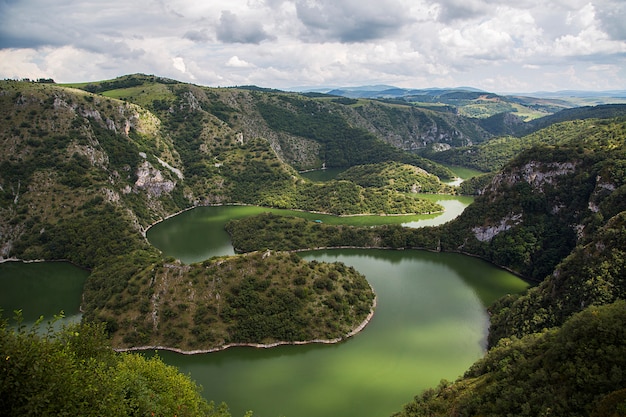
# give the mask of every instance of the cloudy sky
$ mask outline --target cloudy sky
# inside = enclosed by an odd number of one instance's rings
[[[383,84],[417,88],[470,86],[496,92],[526,92],[570,89],[593,90],[626,89],[626,0],[106,0],[0,0],[0,78],[53,78],[57,83],[100,80],[137,72],[158,75],[209,86],[255,85],[286,89],[299,86],[349,86]]]

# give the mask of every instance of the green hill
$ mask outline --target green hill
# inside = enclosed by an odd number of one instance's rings
[[[490,172],[499,170],[508,162],[523,151],[539,145],[555,145],[564,144],[581,138],[596,138],[601,139],[614,124],[623,121],[625,117],[622,111],[618,117],[592,118],[582,118],[558,123],[556,118],[551,119],[555,123],[548,123],[546,127],[522,137],[510,136],[503,136],[491,139],[484,143],[475,146],[456,148],[440,152],[426,151],[422,152],[423,156],[446,164],[470,167],[485,172]],[[599,113],[586,111],[580,115],[598,114]]]

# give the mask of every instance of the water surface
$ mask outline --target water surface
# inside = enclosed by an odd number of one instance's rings
[[[400,251],[354,249],[304,252],[304,259],[331,262],[340,261],[354,267],[365,275],[377,294],[378,306],[372,321],[361,333],[339,344],[332,345],[285,346],[269,349],[237,348],[205,355],[187,356],[164,352],[158,353],[167,363],[177,366],[204,387],[203,395],[210,400],[229,403],[233,416],[241,416],[248,410],[253,410],[256,417],[378,417],[391,415],[424,389],[435,386],[442,378],[454,380],[483,354],[488,323],[485,307],[503,294],[522,291],[527,285],[514,276],[481,260],[461,255],[408,250]],[[22,308],[32,321],[42,314],[55,314],[64,309],[67,315],[77,314],[82,288],[87,272],[67,264],[47,262],[38,264],[6,263],[0,265],[0,305],[7,310]],[[259,213],[269,209],[254,207],[202,207],[183,213],[157,225],[148,231],[148,238],[167,255],[191,262],[233,253],[228,236],[222,228],[227,220]],[[364,221],[360,218],[341,218],[294,212],[288,212],[314,219],[320,218],[325,222]],[[439,216],[415,219],[414,227],[440,222],[447,217]],[[441,202],[461,211],[468,204],[453,198]]]
[[[207,399],[228,403],[234,416],[243,415],[246,410],[253,410],[255,416],[268,417],[278,416],[297,417],[389,416],[422,390],[437,385],[441,379],[456,380],[484,351],[488,325],[485,307],[502,295],[523,290],[527,285],[516,277],[481,260],[462,255],[409,250],[395,251],[353,249],[304,252],[304,259],[331,262],[340,261],[354,267],[365,275],[377,294],[378,306],[373,319],[361,333],[337,345],[286,346],[270,349],[236,348],[206,355],[187,356],[164,352],[159,353],[165,361],[178,367],[201,384]],[[172,218],[150,230],[147,237],[167,255],[175,256],[188,263],[227,253],[214,251],[217,246],[213,240],[221,236],[223,219],[253,214],[267,209],[244,207],[203,207]],[[442,221],[442,214],[433,218],[417,219],[415,226],[438,223]],[[441,202],[461,211],[467,204],[452,198]],[[160,235],[170,236],[170,240],[154,240]],[[338,218],[344,221],[358,218]],[[224,244],[228,253],[233,250]],[[295,213],[306,217],[311,214]]]
[[[311,220],[318,220],[328,224],[342,224],[358,226],[372,226],[388,224],[398,224],[408,227],[421,227],[441,224],[456,217],[473,201],[473,197],[421,194],[420,197],[435,201],[444,206],[445,211],[441,213],[403,216],[338,216],[298,211],[276,209],[254,206],[221,206],[199,207],[181,213],[165,221],[156,224],[147,231],[147,237],[151,244],[163,251],[166,256],[171,256],[185,263],[199,262],[214,256],[233,255],[234,251],[229,236],[224,229],[224,224],[231,219],[236,219],[268,212],[289,216],[296,216]]]
[[[29,263],[17,262],[5,262],[0,264],[0,307],[3,311],[4,318],[13,319],[15,310],[22,310],[22,316],[25,324],[33,324],[41,315],[47,321],[63,312],[67,318],[66,322],[80,320],[80,301],[84,283],[90,273],[67,262],[33,262]]]

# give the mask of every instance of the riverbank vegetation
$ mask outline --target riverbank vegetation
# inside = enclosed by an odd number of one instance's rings
[[[438,229],[428,228],[429,232],[422,230],[418,231],[397,225],[389,225],[374,227],[358,227],[342,225],[333,225],[312,221],[297,217],[282,216],[270,213],[265,213],[257,215],[230,221],[224,227],[231,237],[235,250],[239,252],[250,252],[260,250],[264,248],[272,248],[276,250],[291,251],[318,248],[348,247],[401,249],[410,248],[437,250],[439,239]],[[250,234],[249,230],[256,230]]]
[[[0,405],[3,415],[28,417],[51,416],[130,416],[171,415],[193,417],[231,417],[226,405],[217,406],[204,400],[196,383],[173,367],[166,365],[157,357],[147,358],[141,355],[121,354],[113,351],[102,325],[90,324],[77,324],[54,331],[50,322],[43,330],[40,323],[31,328],[25,328],[18,317],[17,322],[11,325],[4,318],[0,320],[0,349],[2,356],[0,363]]]

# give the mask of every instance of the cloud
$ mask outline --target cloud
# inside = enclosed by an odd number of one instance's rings
[[[188,30],[183,36],[183,38],[190,40],[194,42],[207,42],[210,40],[210,36],[208,34],[206,30]]]
[[[352,43],[357,42],[364,42],[384,38],[398,31],[411,20],[409,16],[407,4],[400,1],[390,0],[383,0],[366,2],[355,0],[336,1],[332,0],[319,0],[315,1],[297,0],[295,2],[298,19],[303,23],[306,29],[304,38],[309,41],[316,42],[332,41]]]
[[[232,56],[226,63],[227,68],[228,67],[237,68],[248,68],[253,67],[253,65],[246,61],[241,59],[237,56]]]
[[[182,57],[175,57],[173,58],[172,59],[172,63],[173,67],[183,73],[186,73],[186,68],[184,60]]]
[[[600,8],[596,8],[596,16],[599,21],[599,25],[605,29],[606,33],[610,36],[612,40],[621,41],[626,40],[626,4],[622,1],[611,1],[604,7]]]
[[[266,33],[259,21],[243,21],[238,16],[228,10],[222,11],[219,23],[217,29],[217,38],[221,41],[228,43],[243,43],[258,44],[265,40],[272,39],[272,36]]]
[[[485,15],[485,14],[490,6],[479,0],[442,0],[434,2],[438,5],[438,15],[437,17],[440,22],[449,23],[459,20],[464,20],[476,18]]]
[[[133,72],[142,72],[209,85],[256,85],[279,88],[301,85],[335,85],[392,84],[407,87],[453,86],[468,85],[494,91],[504,90],[590,88],[618,89],[626,86],[626,3],[622,0],[520,0],[504,2],[500,0],[215,0],[208,2],[193,0],[80,0],[0,0],[0,77],[53,78],[60,82],[105,79]]]

